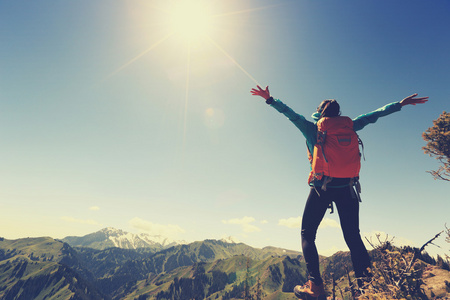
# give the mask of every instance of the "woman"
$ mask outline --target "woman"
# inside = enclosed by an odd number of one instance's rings
[[[299,298],[306,294],[315,297],[325,294],[324,287],[319,268],[319,259],[315,241],[316,233],[328,207],[334,202],[337,208],[345,241],[351,252],[351,256],[356,278],[369,276],[367,269],[370,265],[370,259],[360,235],[359,226],[359,202],[352,184],[352,178],[333,178],[330,182],[326,182],[326,189],[322,189],[323,180],[310,180],[311,189],[304,209],[301,228],[302,248],[309,275],[309,281],[303,286],[296,286],[293,291]],[[324,100],[312,116],[314,122],[306,120],[304,116],[296,113],[290,108],[279,100],[275,100],[270,94],[268,86],[264,89],[259,86],[251,90],[252,95],[260,96],[265,99],[268,104],[287,117],[294,125],[300,129],[306,140],[309,153],[314,153],[314,146],[317,141],[317,122],[323,117],[334,117],[340,115],[340,107],[336,100]],[[402,106],[419,104],[428,101],[428,97],[417,97],[416,93],[398,102],[392,103],[369,113],[353,119],[353,131],[362,130],[366,125],[376,122],[379,118],[401,110]]]

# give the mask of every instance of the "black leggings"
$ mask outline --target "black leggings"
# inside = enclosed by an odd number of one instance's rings
[[[350,250],[352,262],[356,277],[362,277],[367,269],[370,265],[370,258],[361,238],[359,228],[359,202],[352,187],[334,188],[328,187],[327,192],[318,188],[319,196],[315,189],[311,188],[310,193],[308,197],[303,215],[301,232],[303,253],[306,263],[309,275],[309,279],[316,284],[321,284],[322,280],[320,274],[318,253],[315,243],[316,233],[330,203],[335,202],[338,212],[345,241]]]

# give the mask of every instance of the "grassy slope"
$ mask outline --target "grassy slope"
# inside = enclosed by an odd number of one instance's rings
[[[249,279],[252,293],[256,294],[257,278],[259,278],[263,295],[263,299],[296,299],[292,292],[281,292],[282,285],[286,276],[285,271],[285,264],[292,268],[297,268],[305,277],[304,265],[300,264],[296,265],[291,264],[288,259],[286,263],[286,257],[271,257],[261,260],[249,260]],[[224,294],[231,291],[233,287],[242,283],[245,281],[247,270],[247,257],[243,255],[237,255],[230,258],[217,260],[203,265],[206,275],[210,278],[213,271],[218,271],[230,274],[236,274],[235,279],[232,283],[227,284],[224,289],[209,296],[207,299],[221,299]],[[158,292],[167,290],[175,278],[193,278],[195,270],[195,266],[188,266],[175,269],[170,272],[161,274],[155,277],[149,277],[148,279],[140,281],[136,284],[136,289],[131,293],[127,295],[124,299],[134,299],[143,294],[154,297]]]
[[[87,286],[83,279],[70,268],[59,263],[62,261],[70,261],[72,253],[70,247],[59,241],[46,237],[40,238],[30,238],[14,240],[0,240],[0,299],[15,299],[18,297],[23,297],[20,299],[36,299],[36,300],[53,298],[64,299],[69,299],[76,294],[86,296],[86,299],[100,299],[98,293],[90,287]]]

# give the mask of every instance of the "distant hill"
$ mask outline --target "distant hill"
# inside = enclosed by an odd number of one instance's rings
[[[87,247],[102,250],[114,247],[126,249],[132,249],[147,248],[155,250],[159,250],[176,245],[186,243],[181,241],[174,241],[159,235],[151,235],[143,233],[137,234],[126,232],[122,230],[110,227],[81,237],[73,236],[69,236],[62,239],[65,242],[74,247]]]
[[[15,240],[0,240],[0,299],[6,300],[13,299],[51,299],[55,298],[64,299],[108,299],[89,283],[88,278],[81,276],[86,272],[80,271],[75,252],[67,245],[49,238],[31,238]],[[72,267],[67,266],[66,263],[71,264]]]

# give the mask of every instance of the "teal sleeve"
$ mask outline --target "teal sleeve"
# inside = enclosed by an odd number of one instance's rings
[[[361,130],[362,129],[369,124],[374,123],[378,120],[378,118],[386,116],[399,111],[401,110],[401,105],[398,101],[394,103],[388,104],[372,112],[365,114],[359,116],[354,119],[353,120],[353,127],[355,131]]]
[[[281,101],[275,98],[271,105],[274,108],[279,112],[285,115],[302,133],[306,139],[308,146],[309,150],[311,151],[316,142],[317,128],[316,124],[310,121],[306,120],[304,116],[297,113]]]

